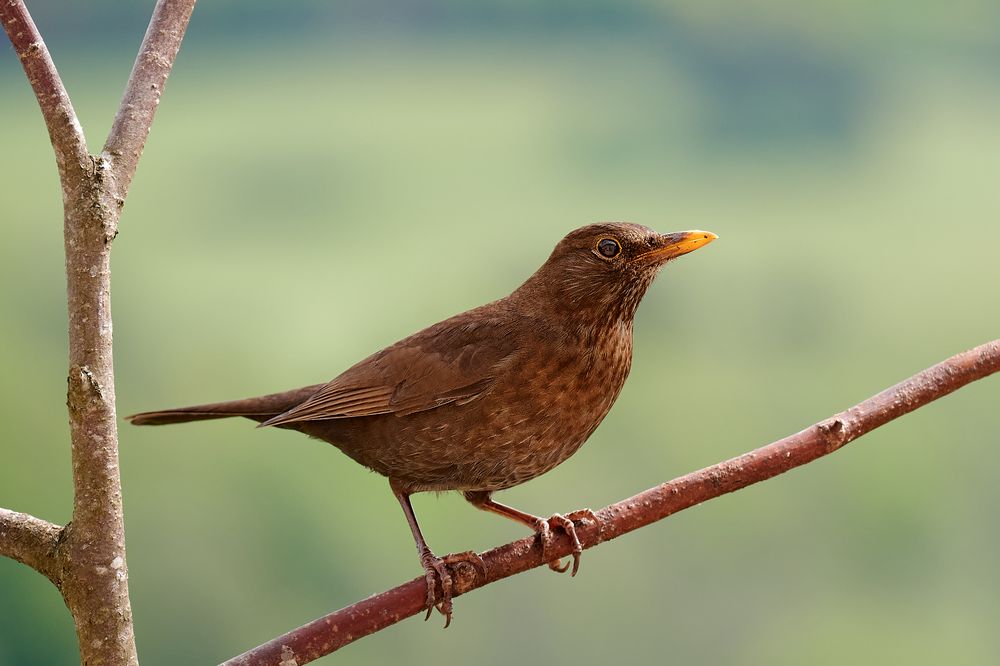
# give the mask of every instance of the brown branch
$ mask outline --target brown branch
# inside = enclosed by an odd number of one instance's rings
[[[56,550],[63,528],[30,515],[0,508],[0,556],[8,557],[24,564],[41,573],[58,586],[59,582]]]
[[[68,397],[74,494],[72,519],[53,544],[41,538],[50,533],[37,522],[10,519],[12,531],[0,533],[0,553],[31,561],[58,586],[74,619],[83,664],[137,664],[128,585],[115,404],[110,297],[110,248],[117,231],[119,214],[151,124],[166,79],[170,71],[196,0],[158,0],[107,142],[106,152],[97,158],[89,155],[69,98],[23,0],[0,0],[0,18],[19,56],[38,99],[57,156],[63,193],[69,339]]]
[[[114,195],[122,205],[138,163],[167,79],[170,73],[195,4],[195,0],[158,0],[125,89],[122,99],[104,148],[104,153],[109,161],[116,185]]]
[[[137,664],[129,593],[119,461],[112,345],[110,259],[111,242],[117,233],[118,217],[165,79],[170,70],[195,0],[158,0],[111,133],[112,154],[98,157],[88,187],[80,191],[81,197],[65,201],[65,242],[70,340],[68,395],[71,433],[74,494],[73,518],[59,552],[66,562],[62,592],[75,621],[81,653],[86,663]]]
[[[27,9],[22,0],[1,0],[0,5],[0,20],[20,60],[28,80],[34,92],[48,130],[51,143],[55,151],[60,175],[64,181],[69,175],[83,176],[90,166],[90,159],[81,125],[47,48]]]
[[[950,358],[853,407],[800,432],[740,456],[667,482],[596,512],[598,524],[586,524],[577,529],[584,549],[660,520],[689,507],[770,478],[835,451],[873,429],[948,394],[969,383],[1000,371],[1000,339]],[[225,662],[223,666],[243,666],[293,663],[300,666],[424,610],[425,585],[423,576],[327,615]],[[481,554],[486,567],[485,577],[467,564],[454,571],[458,595],[545,564],[538,540],[530,536]],[[568,556],[572,547],[565,534],[552,547],[549,555]]]

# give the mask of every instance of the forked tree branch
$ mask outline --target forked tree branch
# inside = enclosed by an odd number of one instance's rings
[[[576,528],[583,547],[589,548],[650,524],[695,505],[770,478],[835,451],[873,429],[948,394],[969,383],[1000,371],[1000,340],[995,340],[950,358],[898,384],[853,407],[800,432],[740,456],[678,478],[596,511],[597,525],[587,522]],[[302,665],[424,610],[425,581],[424,576],[327,615],[225,662],[224,666]],[[571,551],[570,539],[563,535],[555,541],[544,558],[538,540],[530,536],[483,553],[485,576],[463,562],[455,573],[455,596],[545,564],[553,556],[568,556]]]
[[[72,520],[64,529],[9,511],[0,512],[0,554],[11,556],[37,569],[57,584],[74,619],[82,663],[93,665],[137,663],[128,587],[115,403],[110,292],[110,248],[117,232],[119,216],[162,92],[196,0],[158,0],[104,151],[100,156],[90,156],[78,120],[49,54],[22,0],[0,0],[0,19],[17,52],[41,108],[57,156],[63,200],[69,334],[68,405],[74,494]]]
[[[55,554],[62,528],[56,525],[30,515],[0,508],[0,556],[8,557],[24,564],[43,574],[58,586],[59,584]]]

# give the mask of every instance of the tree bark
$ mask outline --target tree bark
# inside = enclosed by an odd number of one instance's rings
[[[129,597],[118,449],[112,343],[110,249],[118,230],[119,217],[165,83],[182,40],[195,0],[158,0],[103,153],[90,155],[80,123],[47,49],[22,0],[6,0],[0,4],[0,18],[36,95],[54,149],[63,197],[69,339],[68,405],[74,492],[72,521],[63,528],[12,511],[0,510],[0,552],[41,571],[58,586],[75,622],[82,664],[138,664]]]
[[[63,528],[30,515],[0,508],[0,555],[11,558],[36,570],[58,586],[59,577],[54,556]]]

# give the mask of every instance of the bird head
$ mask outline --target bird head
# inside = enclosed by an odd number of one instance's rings
[[[547,261],[525,284],[521,289],[539,296],[544,294],[556,308],[570,312],[592,312],[604,321],[617,320],[631,322],[640,301],[658,273],[666,263],[706,245],[718,237],[714,233],[696,230],[661,234],[641,225],[626,223],[601,223],[581,227],[571,232],[559,242]]]

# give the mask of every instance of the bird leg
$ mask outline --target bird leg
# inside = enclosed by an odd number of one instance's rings
[[[479,555],[471,551],[447,555],[442,558],[435,556],[424,540],[409,498],[410,493],[405,491],[394,481],[390,480],[391,489],[401,506],[411,530],[425,575],[427,593],[426,602],[427,612],[425,616],[425,622],[435,608],[446,617],[445,629],[449,626],[452,618],[453,607],[452,602],[453,582],[447,567],[460,563],[472,564],[484,577],[486,574],[485,565]],[[441,590],[440,600],[437,595],[438,585]]]
[[[490,491],[468,491],[463,494],[467,500],[477,508],[494,513],[528,526],[538,534],[542,545],[543,557],[551,545],[553,529],[561,529],[568,535],[573,543],[573,564],[571,576],[575,576],[579,568],[580,558],[583,549],[576,532],[574,520],[598,522],[594,513],[588,509],[579,510],[567,515],[553,514],[548,520],[524,512],[492,500]],[[563,574],[569,567],[569,563],[563,564],[560,558],[549,562],[549,568]]]

